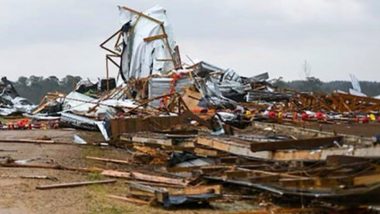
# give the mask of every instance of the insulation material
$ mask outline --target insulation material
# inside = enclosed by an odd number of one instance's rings
[[[110,118],[117,113],[116,108],[135,108],[136,106],[133,101],[129,100],[122,100],[108,99],[102,101],[77,92],[72,92],[67,95],[63,104],[63,112],[73,112],[90,117],[95,118],[100,118],[104,117],[106,118]],[[90,110],[95,109],[92,111]]]
[[[354,90],[360,93],[362,92],[359,81],[356,77],[355,75],[351,74],[350,75],[351,81],[353,89]]]
[[[174,54],[175,42],[173,38],[172,28],[168,22],[165,9],[159,6],[156,6],[144,12],[147,15],[160,22],[158,22],[143,16],[141,16],[119,7],[121,19],[123,24],[123,51],[121,61],[121,73],[125,80],[132,78],[136,79],[149,76],[149,75],[157,73],[165,73],[174,69],[174,67],[172,55]],[[166,38],[159,38],[147,41],[144,41],[144,39],[150,38],[164,34]]]

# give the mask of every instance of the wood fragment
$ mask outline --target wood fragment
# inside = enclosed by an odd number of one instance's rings
[[[36,189],[42,190],[59,188],[63,188],[78,187],[82,186],[100,184],[104,184],[115,183],[116,181],[116,179],[110,179],[106,180],[88,181],[81,182],[63,183],[58,184],[46,185],[37,186]]]
[[[100,161],[113,163],[124,164],[131,164],[131,162],[126,160],[111,159],[105,158],[96,157],[90,156],[86,156],[86,159],[95,160]]]

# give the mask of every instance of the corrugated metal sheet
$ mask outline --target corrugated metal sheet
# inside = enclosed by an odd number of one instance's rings
[[[152,78],[149,82],[149,94],[148,92],[149,99],[160,96],[170,93],[170,89],[172,84],[172,78]],[[190,79],[188,78],[185,78],[177,80],[175,88],[178,93],[186,87],[191,85],[192,84]],[[160,100],[155,100],[149,104],[153,105],[151,106],[158,107],[160,104]]]

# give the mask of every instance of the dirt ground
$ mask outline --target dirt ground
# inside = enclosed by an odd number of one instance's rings
[[[131,213],[169,213],[160,207],[140,206],[107,198],[106,194],[126,195],[126,187],[125,180],[119,179],[117,183],[73,188],[44,190],[37,190],[35,186],[63,182],[70,182],[90,180],[106,179],[100,175],[93,173],[83,173],[71,171],[44,169],[18,168],[4,168],[0,167],[0,214],[20,214],[31,213],[29,214],[60,213],[64,214],[71,213],[97,213],[108,214]],[[0,143],[0,150],[18,150],[11,152],[0,152],[0,157],[8,156],[14,159],[20,159],[41,158],[41,161],[51,162],[54,161],[64,166],[77,167],[99,167],[109,169],[117,169],[122,170],[122,167],[129,167],[115,164],[107,164],[100,162],[85,159],[86,156],[94,156],[121,159],[128,159],[129,155],[127,151],[110,147],[106,147],[82,145],[44,145],[12,143]],[[46,136],[58,141],[65,142],[71,142],[74,134],[77,134],[85,139],[102,139],[98,133],[69,130],[38,130],[36,131],[0,131],[0,138],[5,139],[28,139]],[[189,209],[169,211],[173,213],[230,213],[239,210],[251,210],[255,207],[254,203],[240,202],[232,203],[216,203],[209,207],[201,209]],[[31,179],[19,178],[22,176],[31,176],[29,175],[50,176],[58,180],[36,179]]]

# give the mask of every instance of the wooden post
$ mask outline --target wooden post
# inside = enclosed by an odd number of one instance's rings
[[[108,62],[108,58],[106,55],[106,78],[107,84],[106,82],[107,90],[107,94],[109,91],[109,69]]]

